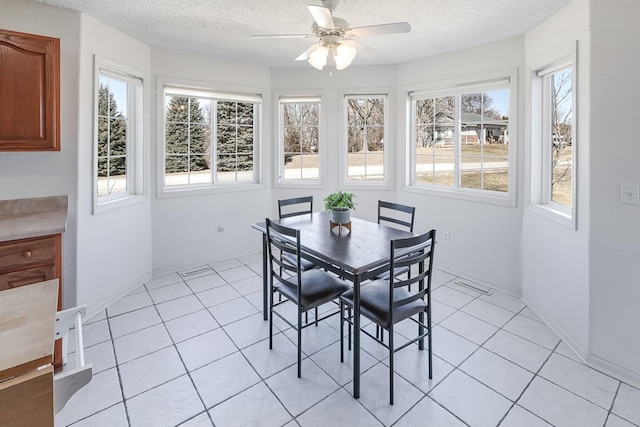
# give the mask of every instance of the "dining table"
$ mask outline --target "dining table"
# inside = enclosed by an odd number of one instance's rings
[[[354,290],[353,332],[353,397],[357,399],[360,395],[360,288],[361,284],[389,270],[390,240],[411,237],[413,233],[351,216],[350,230],[343,226],[330,227],[329,211],[322,211],[285,218],[272,221],[284,226],[300,230],[301,257],[309,260],[326,270],[334,273],[342,278],[351,282]],[[268,288],[268,256],[266,228],[266,222],[259,222],[251,226],[263,234],[263,318],[268,321],[268,299],[270,294]]]

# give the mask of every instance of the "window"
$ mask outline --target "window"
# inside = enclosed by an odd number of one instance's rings
[[[136,195],[143,195],[143,80],[128,72],[122,72],[120,67],[96,57],[97,80],[96,109],[96,130],[95,197],[94,210],[98,211],[122,204],[123,201],[134,199]]]
[[[457,85],[451,89],[410,92],[411,125],[410,186],[416,188],[446,190],[447,194],[476,195],[506,200],[511,200],[513,164],[510,115],[510,77],[485,83]]]
[[[387,101],[387,95],[345,95],[346,139],[346,150],[347,154],[346,169],[346,183],[385,183],[385,166],[387,162],[385,155],[384,145],[387,134],[387,121],[386,117]]]
[[[320,151],[319,136],[320,98],[316,97],[303,98],[281,97],[279,101],[280,126],[279,139],[280,146],[279,167],[279,183],[320,183]]]
[[[251,94],[229,94],[211,91],[171,86],[164,86],[164,139],[163,190],[168,191],[233,186],[240,184],[254,184],[258,182],[258,155],[260,128],[261,96]]]
[[[542,202],[562,212],[570,213],[573,204],[574,192],[573,166],[574,162],[573,115],[573,69],[570,63],[561,65],[537,73],[542,78],[543,122],[543,134],[542,138],[543,144]]]

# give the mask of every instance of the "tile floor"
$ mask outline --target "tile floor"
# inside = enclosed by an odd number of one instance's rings
[[[56,426],[186,426],[412,426],[498,426],[511,427],[542,426],[619,427],[640,426],[640,390],[581,365],[566,345],[519,299],[496,291],[486,295],[455,284],[458,278],[438,269],[433,277],[434,349],[434,378],[429,380],[426,373],[426,353],[410,347],[396,353],[395,406],[388,405],[388,372],[385,349],[363,335],[361,399],[352,399],[351,362],[339,363],[338,317],[333,317],[316,328],[306,328],[303,337],[303,379],[297,379],[295,335],[278,322],[273,350],[268,350],[268,323],[262,320],[261,254],[257,253],[155,278],[110,306],[104,313],[89,320],[84,328],[86,360],[94,365],[94,380],[74,396],[56,417]],[[409,330],[401,325],[398,329],[398,340]]]

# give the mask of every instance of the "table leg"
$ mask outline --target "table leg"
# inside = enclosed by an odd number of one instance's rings
[[[355,275],[353,284],[354,288],[354,300],[353,323],[354,332],[353,337],[354,342],[353,347],[353,373],[354,377],[353,382],[353,394],[354,398],[358,399],[360,394],[360,280],[359,275]]]
[[[263,320],[268,320],[269,313],[268,310],[268,300],[269,296],[268,285],[267,259],[268,258],[267,243],[267,235],[263,232],[263,250],[262,248],[263,256]]]

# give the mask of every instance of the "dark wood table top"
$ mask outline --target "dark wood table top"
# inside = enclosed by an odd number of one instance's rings
[[[338,229],[330,230],[329,223],[329,212],[323,211],[311,214],[305,214],[274,221],[282,225],[300,230],[301,238],[301,248],[304,252],[333,264],[351,275],[358,275],[388,263],[390,252],[390,240],[394,239],[412,237],[413,233],[378,224],[351,216],[351,232],[343,228],[341,234],[338,234]],[[254,228],[266,234],[266,226],[265,222],[253,224]]]

